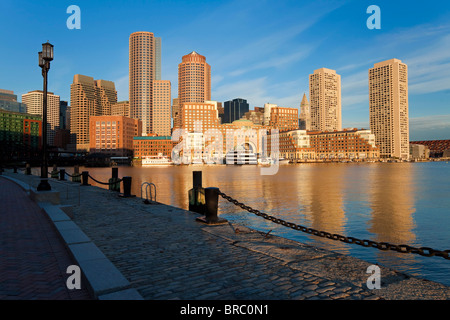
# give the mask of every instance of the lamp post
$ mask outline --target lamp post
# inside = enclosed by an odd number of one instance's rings
[[[53,59],[53,46],[47,40],[47,43],[42,44],[42,52],[39,52],[39,65],[42,69],[43,81],[43,101],[42,124],[42,150],[41,173],[41,179],[40,183],[37,188],[38,191],[50,191],[51,187],[48,181],[48,164],[47,141],[47,75],[50,68],[50,63]]]

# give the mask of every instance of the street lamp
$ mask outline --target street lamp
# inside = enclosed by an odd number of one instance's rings
[[[43,101],[42,124],[42,151],[41,174],[41,179],[40,183],[37,188],[38,191],[50,191],[51,187],[48,181],[48,164],[47,141],[47,75],[50,68],[50,63],[53,59],[53,46],[47,40],[47,43],[42,44],[42,52],[39,52],[39,65],[42,69],[43,81]]]

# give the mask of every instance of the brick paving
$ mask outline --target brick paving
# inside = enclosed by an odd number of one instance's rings
[[[66,286],[66,280],[69,275],[65,273],[67,266],[74,264],[62,241],[51,223],[43,213],[38,205],[32,201],[24,190],[15,183],[0,177],[0,300],[81,300],[92,299],[86,289],[76,290],[69,290]]]
[[[368,290],[366,283],[368,276],[366,270],[370,263],[348,256],[342,255],[271,235],[267,237],[256,231],[238,225],[206,226],[195,220],[196,214],[182,209],[161,204],[145,205],[140,198],[119,198],[117,193],[93,186],[81,187],[76,183],[51,181],[52,189],[60,191],[62,204],[73,205],[73,220],[92,240],[145,299],[153,300],[367,300],[389,299],[394,300],[419,300],[450,299],[450,288],[441,284],[415,278],[380,266],[382,278],[382,289]],[[38,177],[10,174],[36,187]]]

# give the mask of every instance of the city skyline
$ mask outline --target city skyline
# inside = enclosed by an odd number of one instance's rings
[[[60,96],[62,100],[70,101],[70,85],[75,74],[88,74],[97,79],[106,79],[115,83],[119,101],[128,100],[128,39],[130,34],[137,31],[155,32],[162,40],[162,79],[170,80],[173,88],[178,88],[177,69],[181,57],[193,51],[206,56],[212,70],[211,100],[223,102],[240,97],[247,100],[251,109],[270,103],[298,109],[304,93],[308,93],[308,76],[316,69],[329,67],[342,76],[342,127],[369,128],[368,71],[375,63],[394,58],[399,59],[409,66],[409,83],[410,140],[447,139],[450,135],[450,115],[447,101],[450,88],[450,43],[448,18],[450,5],[442,1],[440,11],[420,7],[411,2],[399,1],[393,4],[381,0],[376,3],[381,9],[381,30],[369,30],[366,26],[368,2],[346,1],[321,1],[309,3],[263,1],[242,3],[234,1],[198,3],[191,8],[187,3],[174,1],[178,6],[169,6],[161,2],[129,6],[118,2],[108,6],[103,2],[92,3],[81,1],[81,30],[68,30],[65,23],[69,15],[64,11],[71,3],[45,4],[28,1],[20,7],[12,1],[6,1],[1,4],[9,14],[1,20],[16,32],[7,36],[11,49],[0,54],[4,61],[11,61],[5,67],[0,88],[13,90],[18,96],[41,87],[40,73],[35,60],[40,44],[48,40],[55,45],[55,57],[49,77],[49,90]],[[125,25],[115,26],[104,22],[119,13],[125,17],[132,13],[136,15]],[[48,22],[38,22],[37,7],[48,12]],[[20,13],[26,16],[21,25],[10,19]],[[168,24],[163,17],[168,16],[181,19],[175,23]],[[105,28],[109,30],[106,37],[99,39],[97,34]],[[30,31],[30,24],[35,22],[38,26]],[[230,47],[233,42],[242,45]],[[211,23],[220,18],[220,23]],[[207,24],[208,28],[199,26]]]

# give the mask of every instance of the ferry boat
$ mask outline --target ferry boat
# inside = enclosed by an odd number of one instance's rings
[[[226,164],[229,165],[257,165],[258,163],[256,154],[253,153],[248,151],[229,151],[226,155]]]
[[[142,166],[161,165],[170,165],[173,163],[167,157],[162,155],[163,154],[158,154],[158,156],[151,156],[143,157],[142,160]]]

